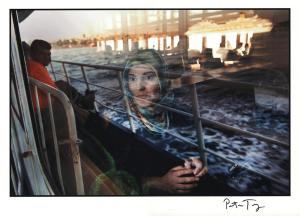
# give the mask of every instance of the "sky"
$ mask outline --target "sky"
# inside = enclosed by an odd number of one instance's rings
[[[50,43],[59,39],[65,39],[74,37],[78,36],[82,36],[82,34],[96,34],[99,29],[103,23],[107,20],[111,20],[112,11],[97,11],[91,10],[81,11],[75,10],[71,11],[47,10],[38,10],[40,11],[35,11],[26,19],[20,24],[21,39],[29,43],[35,39],[41,39],[48,40]]]

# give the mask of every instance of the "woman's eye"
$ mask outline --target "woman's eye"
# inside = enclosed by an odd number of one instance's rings
[[[149,75],[145,77],[147,78],[145,79],[149,80],[153,80],[154,79],[154,75]]]
[[[131,82],[133,82],[137,79],[135,77],[131,76],[130,75],[129,80]]]

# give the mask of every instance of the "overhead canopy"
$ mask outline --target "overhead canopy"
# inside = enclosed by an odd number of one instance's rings
[[[220,30],[220,26],[222,25],[219,25],[213,22],[208,20],[203,20],[205,21],[198,22],[197,24],[193,25],[189,28],[187,33],[185,34],[191,35],[189,34],[200,33],[204,33],[215,32],[219,32]]]
[[[19,23],[20,23],[28,17],[34,10],[31,10],[24,9],[20,10],[17,10],[17,12]]]
[[[240,17],[236,19],[225,22],[227,23],[221,24],[217,24],[210,21],[201,21],[190,27],[186,34],[189,35],[196,33],[217,33],[217,32],[221,33],[232,32],[251,32],[256,33],[267,32],[271,31],[272,27],[272,23],[268,19],[264,19],[260,18],[256,15],[256,16],[246,18],[244,17]]]

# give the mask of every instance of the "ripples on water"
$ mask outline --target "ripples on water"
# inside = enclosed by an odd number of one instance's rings
[[[222,89],[204,85],[197,85],[201,116],[209,119],[219,121],[223,123],[249,131],[259,133],[289,143],[289,113],[256,107],[253,93],[231,89]],[[289,149],[272,144],[268,144],[255,138],[248,137],[235,134],[226,133],[212,128],[204,127],[204,139],[206,147],[228,158],[248,167],[258,170],[283,182],[289,185],[290,170]],[[264,178],[260,177],[240,168],[232,169],[232,164],[227,163],[212,155],[208,155],[209,174],[227,182],[227,184],[237,189],[242,192],[260,195],[265,194],[285,195],[289,193],[288,188],[272,185]],[[52,59],[92,64],[112,64],[116,63],[120,64],[124,63],[124,58],[119,58],[111,60],[102,54],[96,52],[96,48],[79,48],[75,49],[68,49],[54,50],[52,54]],[[89,79],[93,83],[119,90],[119,85],[117,77],[115,73],[111,71],[98,70],[85,68]],[[163,142],[159,142],[152,137],[153,145],[164,145],[165,150],[180,157],[188,157],[195,153],[186,151],[185,144],[181,142],[174,146],[174,138],[165,135]],[[102,89],[97,91],[97,99],[107,105],[112,106],[118,109],[124,110],[121,94],[108,90]],[[126,116],[107,109],[102,109],[103,113],[114,121],[128,128],[129,128],[129,123]],[[193,126],[176,128],[172,131],[187,138],[196,143],[196,134]],[[188,89],[175,90],[175,94],[179,103],[191,106]],[[66,66],[67,70],[72,77],[83,80],[81,73],[80,67],[74,66]],[[84,92],[86,85],[73,80],[73,84],[79,91]],[[55,71],[63,72],[60,64],[54,64]]]

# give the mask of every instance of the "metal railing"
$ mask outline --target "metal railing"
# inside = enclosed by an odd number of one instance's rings
[[[56,74],[58,74],[66,77],[67,82],[70,84],[70,78],[79,82],[85,83],[88,89],[93,86],[117,92],[123,95],[126,110],[125,112],[106,105],[96,100],[96,104],[97,103],[109,109],[123,114],[127,114],[129,121],[131,130],[134,131],[133,122],[133,118],[138,118],[131,113],[129,106],[127,101],[126,103],[125,91],[123,87],[122,78],[122,72],[125,68],[118,66],[102,65],[98,65],[86,64],[63,61],[52,60],[51,65],[51,71],[56,81]],[[180,135],[172,133],[168,130],[165,130],[166,133],[185,142],[193,145],[197,145],[203,162],[207,165],[206,155],[203,153],[205,152],[209,153],[226,161],[232,164],[236,167],[238,166],[258,175],[262,176],[272,181],[284,186],[289,186],[284,182],[280,181],[277,179],[267,175],[260,171],[238,163],[230,159],[225,156],[206,148],[203,141],[202,122],[206,124],[211,127],[232,132],[239,134],[257,138],[258,139],[272,145],[278,145],[287,148],[289,147],[289,144],[282,141],[271,138],[257,133],[251,132],[216,121],[205,118],[200,116],[198,101],[198,97],[195,84],[191,84],[192,96],[192,102],[193,114],[157,103],[150,102],[166,110],[180,114],[188,117],[192,117],[195,121],[195,125],[197,134],[197,144],[184,137]],[[95,69],[110,70],[118,73],[118,77],[121,90],[112,89],[101,85],[89,82],[84,67],[94,68]],[[84,81],[69,76],[65,66],[65,64],[80,66],[82,74]],[[52,62],[62,64],[63,66],[64,75],[55,71],[53,67]],[[139,98],[139,100],[144,100],[146,99]]]
[[[42,113],[41,108],[39,102],[39,91],[43,92],[46,96],[49,110],[50,124],[52,135],[54,147],[56,167],[60,185],[63,195],[68,195],[70,192],[79,195],[84,195],[84,190],[79,149],[77,145],[77,134],[75,121],[75,117],[74,113],[73,108],[67,96],[63,92],[32,78],[29,78],[30,85],[33,87],[33,93],[35,98],[37,118],[42,141],[42,148],[46,162],[46,166],[51,175],[51,167],[48,156],[46,143],[45,136],[45,129],[43,125]],[[75,179],[75,188],[70,188],[66,189],[65,186],[70,184],[70,182],[66,182],[63,176],[62,164],[61,161],[68,159],[63,159],[60,154],[60,146],[67,144],[71,152],[71,162],[73,166],[73,170]],[[56,131],[55,121],[53,109],[53,101],[60,104],[62,106],[66,119],[67,126],[66,126],[68,137],[63,139],[64,140],[59,140]]]
[[[269,144],[273,144],[278,145],[285,147],[289,147],[289,144],[283,141],[279,140],[256,133],[245,130],[232,126],[213,120],[202,117],[195,117],[204,123],[209,125],[209,126],[243,135],[254,137]],[[99,65],[86,64],[76,63],[65,61],[61,61],[53,60],[52,62],[61,63],[80,66],[82,69],[82,73],[86,78],[86,73],[83,67],[89,67],[97,69],[104,69],[111,70],[115,72],[120,72],[124,70],[124,68],[119,66]],[[78,81],[86,84],[88,89],[93,86],[113,91],[118,93],[123,94],[123,91],[110,88],[97,84],[88,82],[75,78],[68,76],[70,79]],[[180,114],[189,117],[193,117],[193,114],[167,106],[152,102],[154,104],[166,110]],[[55,72],[52,63],[51,64],[51,71],[53,75],[55,80],[57,81],[56,74],[62,75],[61,73]],[[97,103],[102,105],[109,109],[119,112],[125,112],[114,108],[107,106],[100,102],[96,101]],[[144,100],[146,99],[139,98],[139,100]],[[65,70],[67,69],[64,67],[62,68]]]

